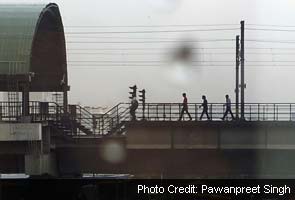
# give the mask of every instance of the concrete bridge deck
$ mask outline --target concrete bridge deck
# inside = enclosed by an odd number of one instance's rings
[[[58,176],[86,173],[112,174],[117,173],[134,175],[138,177],[166,177],[170,178],[185,177],[240,177],[244,176],[253,177],[294,177],[295,159],[295,121],[261,121],[257,122],[239,121],[139,121],[130,122],[125,122],[125,135],[103,135],[64,137],[58,137],[58,133],[46,125],[37,129],[35,136],[28,132],[27,138],[21,137],[21,141],[10,141],[17,133],[8,132],[4,134],[4,129],[0,129],[2,134],[0,151],[1,171],[34,174],[51,173]]]

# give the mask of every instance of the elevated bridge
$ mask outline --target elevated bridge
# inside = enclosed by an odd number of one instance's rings
[[[32,175],[47,173],[58,176],[71,176],[83,173],[93,173],[108,174],[113,173],[130,174],[142,177],[245,177],[294,177],[295,160],[294,155],[295,151],[295,104],[282,103],[278,104],[269,103],[261,104],[245,104],[245,120],[220,119],[225,111],[223,104],[209,104],[209,115],[211,120],[199,120],[202,111],[201,104],[189,104],[189,111],[194,118],[191,122],[186,116],[179,122],[181,104],[161,103],[154,103],[146,104],[144,113],[141,106],[137,110],[137,121],[130,121],[129,103],[121,103],[100,116],[93,115],[79,105],[69,105],[66,112],[64,107],[51,102],[30,102],[28,118],[22,118],[22,102],[1,102],[0,155],[2,173],[24,173]]]

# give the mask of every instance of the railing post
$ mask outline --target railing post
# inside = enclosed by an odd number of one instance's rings
[[[277,122],[279,119],[279,108],[278,110],[279,107],[278,106],[280,105],[276,106],[277,112]]]
[[[159,120],[158,113],[158,103],[156,106],[156,114],[157,118],[156,116],[157,120]]]
[[[292,121],[292,104],[290,104],[290,121]]]
[[[104,125],[104,116],[102,119],[102,127],[101,125],[102,131],[103,136],[104,134],[104,128],[105,130]]]
[[[276,114],[275,109],[275,104],[273,104],[274,110],[274,121],[276,121],[276,116],[275,118]]]
[[[197,104],[193,104],[195,105],[195,121],[199,120],[198,119],[198,105]]]
[[[224,115],[225,111],[225,107],[226,106],[222,105],[222,117]]]
[[[250,107],[250,122],[252,119],[252,113],[251,104]]]
[[[163,111],[164,109],[163,114],[164,122],[166,117],[165,110],[165,104],[163,104]]]
[[[150,105],[149,107],[150,104],[148,102],[147,106],[148,110],[147,117],[149,121],[149,111],[150,107],[149,109]]]
[[[99,134],[101,134],[101,127],[100,123],[101,117],[100,115],[98,119],[97,119],[98,133]]]
[[[170,121],[172,121],[172,104],[170,104],[169,108],[170,106]]]
[[[119,124],[119,104],[116,108],[116,112],[117,120],[117,124]]]
[[[181,120],[183,119],[180,119],[181,113],[181,106],[182,105],[178,104],[179,109],[178,114],[179,112],[179,119]]]
[[[93,133],[95,136],[96,132],[97,126],[97,121],[95,116],[93,114],[92,116],[92,124],[93,122],[92,126],[93,124],[92,130],[93,128]]]
[[[263,110],[262,108],[263,112],[263,114],[262,112],[263,116],[262,120],[265,121],[265,105],[263,105]]]
[[[212,102],[210,105],[210,115],[211,121],[213,119],[212,108]]]
[[[260,112],[260,104],[258,104],[258,112],[257,113],[258,117],[258,121],[260,121],[260,114],[259,116]]]

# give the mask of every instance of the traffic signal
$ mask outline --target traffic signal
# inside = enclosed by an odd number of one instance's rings
[[[128,93],[131,95],[129,98],[132,99],[137,96],[136,94],[137,90],[137,86],[135,85],[131,87],[129,87],[132,91]]]
[[[145,103],[145,89],[142,90],[138,92],[140,92],[139,97],[140,97],[139,101],[141,101],[144,105]]]

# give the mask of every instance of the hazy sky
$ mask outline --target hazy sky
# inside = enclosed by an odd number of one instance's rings
[[[254,40],[280,41],[281,43],[246,41],[246,102],[295,102],[295,68],[291,66],[284,66],[295,64],[294,59],[295,50],[295,0],[147,0],[55,0],[60,8],[66,33],[68,56],[68,67],[71,90],[69,94],[71,103],[79,102],[84,105],[99,106],[109,106],[128,101],[129,91],[128,87],[136,83],[139,89],[145,88],[147,92],[147,102],[181,102],[181,92],[187,92],[190,102],[200,102],[202,94],[206,94],[209,102],[224,102],[224,94],[229,94],[234,102],[235,72],[235,35],[240,34],[239,29],[240,20],[245,20],[246,28],[271,29],[290,29],[294,31],[276,31],[246,30],[245,39]],[[193,48],[192,52],[194,64],[186,66],[181,62],[173,63],[174,50],[182,46],[182,41],[193,41],[187,44]],[[235,30],[172,32],[152,33],[111,33],[100,34],[96,32],[126,32],[176,30],[191,30],[195,29],[237,29]],[[0,0],[0,3],[49,3],[45,0],[34,1],[22,0],[14,1]],[[203,25],[218,24],[220,26],[173,26],[176,25]],[[273,25],[287,25],[287,27],[267,26],[256,26],[252,24]],[[215,41],[206,42],[206,40],[227,40],[225,41]],[[139,25],[148,27],[133,27]],[[156,28],[152,25],[162,25]],[[163,42],[149,42],[151,41],[165,41]],[[254,65],[268,65],[263,67]],[[87,31],[88,34],[80,34]],[[120,66],[110,66],[115,64]],[[130,64],[138,66],[128,66]]]

